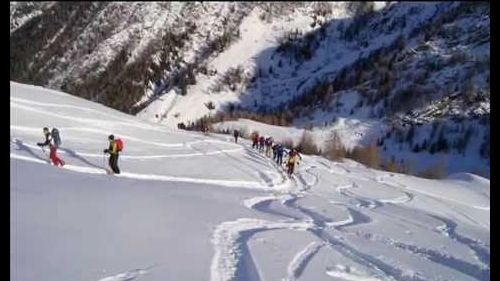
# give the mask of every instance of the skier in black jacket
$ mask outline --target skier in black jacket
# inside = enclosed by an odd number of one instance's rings
[[[233,132],[233,135],[235,139],[235,143],[237,143],[239,135],[241,134],[239,132],[236,128]]]
[[[106,149],[104,149],[104,153],[108,153],[110,154],[109,161],[109,165],[114,174],[120,174],[120,170],[118,166],[119,150],[116,142],[114,139],[114,135],[110,135],[108,138],[109,142],[109,147]]]
[[[65,165],[64,161],[58,157],[57,152],[57,145],[50,132],[48,128],[44,126],[43,131],[45,138],[45,142],[41,143],[37,143],[37,145],[43,148],[45,146],[49,146],[50,152],[49,156],[53,164],[53,165],[57,166],[61,166],[61,167]]]

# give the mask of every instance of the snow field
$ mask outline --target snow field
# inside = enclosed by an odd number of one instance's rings
[[[11,82],[11,280],[95,280],[102,281],[137,280],[346,280],[489,280],[490,214],[489,180],[467,174],[454,175],[444,180],[427,180],[369,169],[354,161],[332,162],[320,157],[305,155],[291,179],[272,160],[253,150],[246,140],[234,145],[231,137],[216,135],[209,136],[170,129],[113,111],[84,100],[26,85]],[[34,144],[42,139],[41,129],[45,126],[60,128],[63,145],[59,152],[68,165],[61,169],[46,164],[47,156]],[[125,149],[120,156],[121,176],[106,176],[100,153],[107,146],[106,137],[110,132],[125,139]]]

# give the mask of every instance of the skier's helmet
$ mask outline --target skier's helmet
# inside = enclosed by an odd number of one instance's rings
[[[49,133],[49,129],[46,127],[43,128],[43,133],[45,133],[45,134]]]
[[[108,140],[114,140],[114,135],[112,134],[108,136]]]

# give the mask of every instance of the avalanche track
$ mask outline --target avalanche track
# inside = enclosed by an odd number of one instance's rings
[[[110,258],[99,260],[106,271],[86,270],[87,280],[196,280],[209,278],[213,281],[238,280],[490,280],[489,211],[489,181],[476,182],[441,180],[427,180],[369,169],[352,161],[332,162],[320,157],[304,156],[295,174],[290,179],[282,167],[252,148],[246,139],[236,145],[230,137],[218,135],[211,136],[170,130],[71,96],[11,82],[11,176],[11,203],[15,204],[11,225],[16,235],[11,258],[17,269],[13,280],[58,280],[65,268],[54,269],[42,260],[24,264],[17,262],[23,254],[29,256],[30,252],[16,241],[29,241],[28,224],[42,232],[49,227],[55,234],[64,229],[65,237],[77,234],[61,221],[77,219],[59,217],[67,211],[72,214],[74,206],[57,203],[58,216],[54,219],[59,225],[48,224],[41,228],[25,214],[38,202],[40,221],[44,216],[46,200],[73,191],[75,187],[62,185],[56,189],[43,184],[34,188],[21,169],[30,169],[30,176],[58,183],[61,177],[70,179],[82,194],[92,188],[92,195],[75,195],[75,202],[93,202],[88,212],[95,215],[75,213],[83,225],[97,219],[101,233],[123,229],[116,237],[95,246],[115,249],[104,254]],[[62,169],[47,165],[47,154],[35,144],[42,139],[41,128],[45,126],[55,126],[60,129],[64,142],[58,154],[68,163]],[[106,137],[110,132],[126,140],[126,148],[120,157],[121,174],[114,177],[106,175],[106,158],[101,152],[107,146]],[[62,262],[70,257],[57,247],[54,262]],[[150,262],[163,264],[159,268],[133,269]],[[71,238],[60,238],[50,243],[67,246]],[[117,197],[116,212],[107,206],[112,197]],[[74,269],[63,275],[73,280],[76,273],[84,269]],[[44,247],[34,243],[39,258],[44,256]],[[159,250],[164,243],[181,252]],[[166,212],[161,208],[176,205],[178,200],[188,200]],[[171,217],[176,211],[190,217],[183,219]],[[129,253],[121,245],[140,245]],[[34,270],[38,276],[18,272]],[[44,239],[33,234],[35,243]],[[176,222],[169,224],[162,221],[167,218]],[[147,212],[147,220],[140,216]],[[42,201],[36,194],[43,194]],[[207,206],[201,210],[194,207]],[[187,239],[181,243],[179,237]]]

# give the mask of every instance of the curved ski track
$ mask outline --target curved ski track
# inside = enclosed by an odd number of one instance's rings
[[[415,196],[425,196],[437,201],[454,201],[417,190],[393,181],[387,181],[385,176],[375,177],[375,182],[400,194],[394,198],[373,199],[362,195],[362,189],[371,188],[363,185],[373,180],[353,172],[359,166],[330,164],[317,157],[307,157],[297,168],[296,174],[289,178],[283,169],[268,158],[245,145],[238,145],[214,139],[204,139],[183,143],[167,143],[128,136],[123,136],[130,140],[161,147],[194,149],[193,144],[212,142],[235,147],[202,152],[155,155],[122,155],[126,159],[140,159],[200,157],[218,154],[224,154],[231,158],[231,153],[245,151],[247,160],[267,164],[269,171],[256,171],[260,181],[225,180],[125,173],[117,176],[134,179],[188,182],[268,190],[268,195],[245,199],[242,203],[245,207],[269,216],[275,220],[243,218],[220,223],[214,230],[212,240],[215,250],[210,268],[210,281],[222,281],[239,279],[250,280],[264,280],[256,266],[255,259],[247,245],[253,234],[277,229],[308,232],[316,238],[289,260],[283,280],[298,280],[322,248],[328,248],[364,268],[368,272],[360,273],[341,265],[325,268],[324,275],[349,280],[432,280],[432,276],[423,276],[418,272],[410,276],[401,268],[386,260],[357,246],[351,239],[359,238],[388,247],[457,271],[474,280],[490,280],[489,245],[456,232],[457,222],[429,212],[418,211],[440,222],[442,226],[434,230],[446,237],[469,248],[478,262],[472,263],[460,257],[451,256],[435,249],[428,249],[390,238],[358,230],[365,225],[375,223],[374,216],[425,229],[422,224],[383,211],[385,206],[413,203]],[[64,128],[70,130],[106,134],[105,130],[88,128],[88,124],[103,120],[63,115],[31,107],[33,105],[48,107],[77,108],[92,114],[99,114],[113,118],[112,124],[144,129],[145,125],[139,122],[121,122],[114,115],[76,106],[37,102],[11,97],[11,107],[82,123],[82,127]],[[301,203],[310,198],[323,200],[345,214],[344,219],[333,219],[315,209]],[[99,279],[99,281],[116,281],[135,280],[148,273],[146,269],[138,269]],[[323,191],[335,196],[335,201],[323,197],[314,190],[325,187],[325,180],[320,175],[320,171],[326,171],[330,177],[340,177],[350,182],[326,182],[330,189]],[[67,164],[65,169],[83,173],[105,174],[104,169],[97,167],[79,166]],[[11,152],[11,158],[40,163],[47,163],[46,159],[34,153],[28,156]],[[11,148],[29,151],[37,146],[22,143],[19,139],[11,138]],[[100,157],[103,155],[64,150],[60,151],[74,157]],[[31,133],[38,133],[39,128],[16,126],[11,125],[11,129]],[[489,211],[489,207],[469,206],[484,211]],[[150,130],[166,131],[158,127],[147,126]],[[471,223],[476,223],[470,218]]]
[[[360,187],[360,181],[365,181],[369,179],[351,177],[357,180],[348,184],[338,185],[334,189],[346,202],[330,201],[334,205],[343,207],[347,215],[347,219],[334,221],[315,211],[300,204],[300,200],[308,196],[314,196],[314,187],[320,183],[321,178],[312,171],[319,168],[333,174],[350,175],[351,171],[345,167],[335,170],[322,161],[316,161],[316,165],[301,167],[293,177],[289,179],[280,167],[254,150],[247,148],[247,152],[252,156],[264,161],[277,171],[278,179],[272,182],[280,181],[280,186],[289,186],[288,190],[273,191],[270,195],[248,198],[242,204],[250,209],[270,215],[277,219],[273,221],[244,218],[220,224],[215,231],[213,241],[216,253],[213,258],[210,281],[237,280],[264,280],[256,268],[244,268],[249,264],[255,265],[253,259],[257,258],[248,252],[246,257],[244,253],[249,251],[247,244],[252,235],[258,232],[279,229],[310,232],[317,238],[294,256],[290,262],[282,279],[287,281],[298,280],[321,248],[328,247],[349,259],[369,269],[370,273],[361,274],[325,268],[325,275],[352,280],[430,280],[419,273],[408,275],[404,270],[360,249],[354,244],[349,243],[345,235],[353,235],[360,236],[359,232],[345,231],[350,227],[373,223],[369,212],[376,212],[386,204],[404,204],[412,201],[415,195],[403,187],[377,180],[385,186],[401,193],[399,197],[376,200],[361,196],[352,191]],[[489,250],[486,246],[462,236],[458,236],[453,230],[453,222],[446,221],[448,232],[451,238],[461,243],[466,243],[476,255],[481,264],[477,265],[432,249],[421,248],[395,241],[388,243],[389,237],[378,242],[388,247],[395,248],[417,257],[425,259],[460,272],[477,280],[489,280]],[[389,219],[400,219],[380,212]],[[332,235],[337,231],[342,235]],[[374,235],[364,235],[369,238]],[[254,270],[252,275],[247,273]]]

